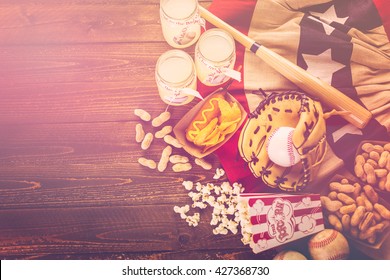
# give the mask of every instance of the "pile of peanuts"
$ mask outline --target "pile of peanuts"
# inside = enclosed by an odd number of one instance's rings
[[[367,142],[362,145],[361,150],[362,152],[356,156],[355,161],[354,171],[357,177],[371,185],[377,187],[381,190],[390,192],[390,143],[383,145],[376,145]]]
[[[341,179],[340,182],[334,181],[329,184],[329,193],[325,196],[321,196],[321,202],[326,211],[328,221],[331,226],[338,231],[346,233],[355,238],[371,244],[376,244],[384,232],[389,229],[390,221],[390,211],[384,205],[379,202],[379,197],[377,193],[371,185],[364,185],[363,187],[358,183],[349,182],[349,179]]]
[[[170,134],[173,129],[171,125],[166,125],[153,134],[152,132],[145,133],[144,127],[142,123],[137,123],[135,127],[135,133],[136,131],[135,139],[137,143],[140,143],[142,150],[147,151],[155,140],[153,139],[163,139],[167,146],[162,151],[159,161],[157,162],[150,158],[142,157],[138,158],[138,163],[143,166],[147,167],[151,169],[156,169],[160,172],[164,172],[170,162],[172,165],[172,170],[175,172],[184,172],[193,169],[189,157],[176,154],[173,154],[173,148],[180,149],[183,147],[178,140]],[[152,127],[159,128],[164,124],[170,120],[171,115],[169,111],[163,112],[156,117],[152,119],[151,115],[146,111],[142,109],[135,109],[134,114],[144,123],[151,122]],[[210,170],[213,166],[203,159],[195,158],[194,163],[206,170]]]

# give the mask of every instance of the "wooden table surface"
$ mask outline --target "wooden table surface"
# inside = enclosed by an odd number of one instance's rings
[[[185,180],[211,182],[215,168],[220,166],[215,156],[207,158],[213,163],[213,170],[206,171],[196,165],[191,172],[177,174],[169,169],[163,173],[140,166],[136,160],[145,153],[135,141],[135,125],[140,121],[132,112],[137,108],[145,108],[155,117],[167,107],[159,98],[154,78],[154,69],[158,56],[171,48],[163,39],[159,19],[159,0],[122,0],[2,0],[0,4],[0,259],[259,259],[272,257],[274,250],[254,256],[249,247],[242,244],[239,235],[213,235],[210,220],[211,209],[204,210],[199,227],[190,227],[172,210],[175,205],[181,206],[190,202],[187,192],[180,184]],[[147,152],[148,157],[158,160],[165,144],[159,138]],[[192,105],[170,108],[173,126]],[[200,1],[207,8],[211,1]],[[193,47],[186,50],[193,54]]]

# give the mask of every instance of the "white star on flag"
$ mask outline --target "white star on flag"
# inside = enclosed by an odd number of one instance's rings
[[[345,24],[345,23],[349,17],[347,17],[341,18],[337,16],[336,11],[334,5],[333,5],[331,6],[330,6],[328,10],[327,9],[324,13],[314,12],[310,12],[310,14],[319,18],[324,22],[323,25],[325,24],[325,23],[329,25],[332,22],[337,22],[341,24]]]
[[[344,135],[348,134],[359,135],[363,135],[362,131],[353,125],[352,124],[348,124],[344,126],[332,133],[333,142],[335,143],[339,141]]]
[[[308,16],[309,19],[310,17],[310,19],[320,23],[323,25],[324,30],[327,35],[330,35],[335,29],[335,28],[328,24],[322,21],[317,18],[312,16]]]
[[[318,55],[302,54],[303,57],[308,67],[307,71],[316,77],[330,84],[331,84],[332,80],[333,73],[345,67],[345,65],[335,61],[331,57],[331,50],[330,48]]]

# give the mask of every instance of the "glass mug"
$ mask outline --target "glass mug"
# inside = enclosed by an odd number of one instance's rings
[[[163,35],[169,45],[175,48],[185,48],[190,46],[196,42],[200,36],[202,21],[199,14],[198,7],[198,0],[160,0],[160,17]]]
[[[197,77],[194,62],[191,56],[182,50],[169,50],[160,56],[157,62],[155,72],[155,76],[158,89],[161,98],[166,104],[177,106],[186,104],[192,101],[196,97],[203,99],[196,90],[197,86]]]
[[[232,36],[227,32],[221,29],[216,28],[212,28],[203,33],[200,37],[195,48],[195,63],[198,79],[204,84],[208,86],[216,86],[224,83],[231,78],[240,81],[241,79],[241,73],[233,70],[236,58],[235,46],[235,42]]]

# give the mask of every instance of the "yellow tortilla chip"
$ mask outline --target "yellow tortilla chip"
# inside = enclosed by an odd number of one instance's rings
[[[211,147],[216,145],[217,144],[221,134],[221,132],[217,127],[210,136],[210,137],[203,142],[203,146],[211,146]]]
[[[237,122],[233,123],[230,126],[226,127],[227,128],[223,130],[221,134],[227,135],[235,131],[237,127]]]
[[[236,101],[231,104],[225,100],[221,99],[220,99],[218,103],[221,114],[219,120],[221,125],[223,122],[227,122],[236,121],[238,118],[238,122],[241,118],[241,112]]]
[[[194,141],[195,144],[199,146],[202,146],[205,141],[205,140],[216,128],[218,122],[218,118],[215,118],[211,120],[209,124],[201,130],[195,138]]]

